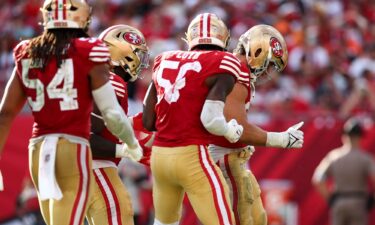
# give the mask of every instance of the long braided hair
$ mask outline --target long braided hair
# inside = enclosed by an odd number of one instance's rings
[[[58,68],[60,67],[67,55],[67,51],[70,46],[72,39],[77,38],[84,37],[88,37],[87,33],[82,29],[46,29],[41,35],[31,39],[29,44],[25,50],[25,51],[31,59],[33,64],[41,65],[42,71],[53,57],[57,58],[56,59]]]

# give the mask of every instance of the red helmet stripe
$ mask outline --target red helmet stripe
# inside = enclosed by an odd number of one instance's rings
[[[210,24],[211,20],[210,22],[211,18],[211,14],[208,14],[207,21],[207,37],[210,37],[210,33],[211,23]]]
[[[55,20],[56,20],[60,19],[58,17],[58,0],[55,0]]]
[[[63,0],[63,20],[66,20],[67,17],[66,16],[67,9],[66,6],[66,0]]]
[[[199,36],[202,37],[203,35],[203,31],[202,33],[203,29],[203,15],[201,15],[200,18],[200,23],[199,32]]]

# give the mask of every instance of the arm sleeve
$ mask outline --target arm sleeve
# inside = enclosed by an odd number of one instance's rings
[[[224,102],[220,101],[208,100],[206,100],[203,106],[203,107],[200,118],[203,125],[206,129],[208,131],[212,134],[220,136],[224,136],[228,129],[228,125],[226,121],[223,113],[224,107]]]
[[[109,81],[107,83],[99,88],[92,91],[93,96],[94,100],[100,111],[102,115],[106,125],[109,130],[122,141],[131,147],[136,145],[137,141],[134,135],[134,132],[131,125],[129,120],[120,106],[117,101],[115,93]]]

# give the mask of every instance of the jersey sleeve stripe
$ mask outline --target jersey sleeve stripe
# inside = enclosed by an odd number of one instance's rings
[[[107,47],[103,47],[95,46],[92,48],[92,51],[102,51],[109,52],[109,49]]]
[[[240,83],[246,84],[246,86],[249,86],[250,85],[249,81],[244,80],[240,79],[237,81]]]
[[[125,97],[125,95],[118,92],[115,92],[115,93],[118,97],[123,98]]]
[[[240,67],[241,65],[238,59],[233,56],[231,57],[227,55],[223,57],[225,58],[222,60],[226,59],[231,61],[235,63]]]
[[[235,69],[238,75],[237,75],[238,77],[241,72],[240,68],[231,62],[226,60],[222,60],[221,63],[221,65],[229,66],[234,69]]]
[[[90,57],[89,59],[94,62],[106,62],[110,60],[109,57]]]
[[[114,84],[123,88],[124,88],[124,85],[121,83],[114,80],[110,80],[111,84]]]
[[[126,93],[125,92],[125,90],[113,85],[112,85],[116,92]]]
[[[105,56],[110,57],[110,53],[108,52],[91,52],[89,55],[89,57],[101,56]]]
[[[239,76],[237,72],[232,68],[224,65],[220,65],[220,67],[218,68],[226,70],[230,72],[236,76],[237,79]]]

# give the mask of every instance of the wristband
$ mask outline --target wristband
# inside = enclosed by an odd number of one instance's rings
[[[122,144],[116,144],[116,148],[115,157],[118,158],[122,158],[124,155],[124,145]]]

